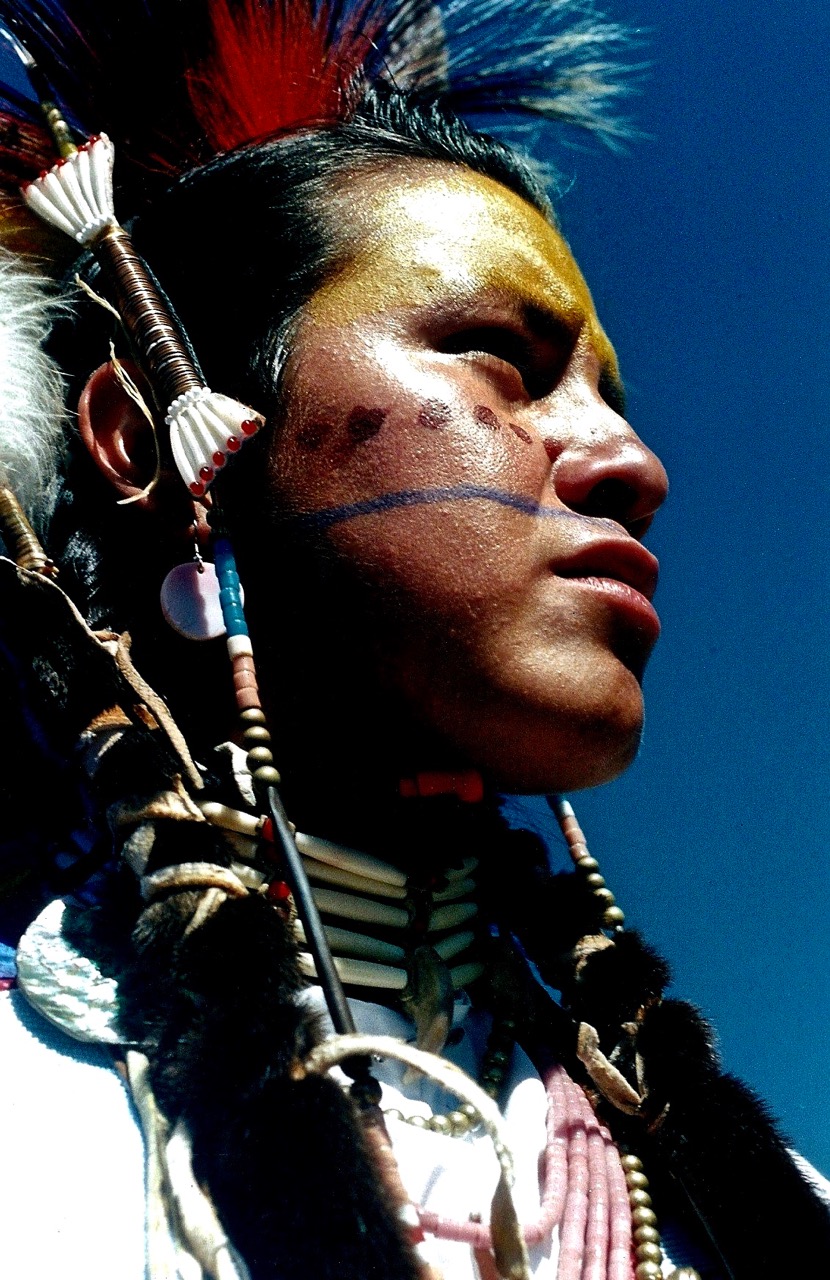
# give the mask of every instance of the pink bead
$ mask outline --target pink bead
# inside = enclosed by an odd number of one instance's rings
[[[243,710],[255,708],[260,709],[261,703],[258,690],[255,688],[243,688],[235,690],[235,696],[236,704],[239,710]]]

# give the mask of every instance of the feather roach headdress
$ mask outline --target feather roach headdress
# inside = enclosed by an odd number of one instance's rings
[[[527,112],[590,129],[609,139],[626,132],[613,107],[623,90],[617,59],[625,43],[625,31],[597,16],[590,0],[450,0],[443,7],[424,0],[130,0],[111,7],[91,0],[2,0],[0,23],[26,47],[79,140],[103,128],[119,150],[116,195],[126,201],[121,217],[127,217],[171,179],[220,152],[275,133],[347,118],[363,87],[381,80],[439,99],[456,112]],[[53,146],[38,106],[7,87],[0,90],[0,178],[9,191],[51,162]],[[505,42],[506,23],[518,36]]]

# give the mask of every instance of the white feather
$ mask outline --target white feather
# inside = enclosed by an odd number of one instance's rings
[[[0,252],[0,481],[11,487],[36,527],[42,528],[52,509],[57,471],[63,458],[65,417],[64,386],[58,366],[41,347],[60,306],[43,278],[27,270],[13,254]]]

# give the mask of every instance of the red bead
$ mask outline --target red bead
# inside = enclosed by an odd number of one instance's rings
[[[89,143],[85,142],[78,145],[77,150],[79,152],[84,152],[88,151],[89,147]]]
[[[216,468],[220,469],[225,465],[226,459],[225,454],[218,450],[212,454],[212,461]]]
[[[92,145],[96,143],[101,140],[101,135],[96,134],[90,136],[88,140],[88,145]]]
[[[270,900],[280,902],[286,901],[291,895],[291,891],[289,886],[285,881],[279,880],[275,880],[268,886],[267,895]]]
[[[203,496],[206,490],[206,485],[197,481],[192,483],[188,486],[189,490],[195,497],[199,497]]]
[[[259,429],[260,424],[253,420],[245,420],[240,425],[240,429],[243,435],[250,437],[254,435]]]
[[[67,162],[68,157],[60,157],[56,162],[54,168],[57,169],[64,167]]]
[[[12,990],[16,985],[16,979],[12,977],[0,978],[0,991]]]
[[[414,779],[410,778],[400,779],[399,792],[403,798],[412,798],[418,796],[426,798],[441,795],[454,794],[465,803],[476,803],[482,801],[484,794],[483,780],[477,770],[466,770],[461,772],[428,771],[417,774]]]
[[[24,195],[32,184],[32,180],[28,180],[21,184],[21,191]]]
[[[273,844],[274,839],[272,818],[268,817],[263,822],[260,832],[260,838],[265,841]]]
[[[209,466],[202,466],[199,471],[199,476],[201,480],[207,482],[213,478],[214,474],[214,469]]]
[[[39,180],[44,180],[49,174],[50,170],[46,169],[40,170]]]
[[[230,436],[226,442],[227,448],[229,452],[235,452],[239,450],[242,442],[237,436]]]

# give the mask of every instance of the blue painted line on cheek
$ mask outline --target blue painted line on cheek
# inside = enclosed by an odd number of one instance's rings
[[[458,501],[485,500],[535,517],[577,519],[583,522],[587,519],[596,519],[565,508],[547,507],[528,497],[507,491],[473,484],[391,492],[372,498],[287,518],[286,523],[293,529],[310,532],[319,532],[361,516],[386,512],[401,508]],[[602,523],[619,528],[615,521],[600,519]]]

